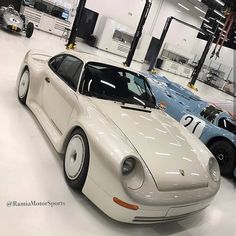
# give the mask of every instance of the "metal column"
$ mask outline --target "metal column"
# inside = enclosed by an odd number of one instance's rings
[[[75,43],[77,35],[78,29],[79,28],[77,28],[81,20],[83,11],[84,8],[87,0],[80,0],[79,5],[78,5],[75,18],[71,32],[68,42],[66,45],[66,48],[69,49],[74,49],[75,47]]]
[[[214,33],[214,35],[212,34],[210,35],[208,40],[201,57],[199,61],[197,66],[195,68],[193,72],[191,77],[191,81],[188,83],[188,87],[193,88],[191,89],[197,90],[197,87],[196,89],[195,84],[197,80],[203,66],[207,56],[209,52],[214,40],[214,36],[217,30],[218,26],[219,28],[219,22],[218,24],[215,20]]]
[[[131,63],[136,49],[139,41],[141,37],[143,28],[144,25],[148,16],[152,3],[152,1],[150,0],[146,0],[146,5],[145,3],[144,9],[142,13],[141,19],[140,20],[133,40],[127,57],[125,63],[124,61],[124,65],[129,67]]]

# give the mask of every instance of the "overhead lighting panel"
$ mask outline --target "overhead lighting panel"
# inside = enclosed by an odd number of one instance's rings
[[[204,24],[203,23],[204,27],[211,29],[213,28],[209,25],[205,23]]]
[[[190,9],[185,6],[179,3],[178,4],[178,5],[188,11],[190,11],[188,10]]]
[[[214,32],[208,29],[207,30],[208,32],[214,35]]]
[[[214,0],[222,6],[225,6],[225,3],[223,1],[219,0]]]
[[[224,30],[222,29],[224,28],[218,27],[219,30],[224,32],[225,33],[227,32]]]
[[[199,18],[208,23],[209,23],[211,22],[207,19],[201,16],[199,16]]]
[[[206,12],[196,6],[194,6],[195,9],[203,13],[204,14],[206,14]]]
[[[225,24],[218,20],[215,21],[217,22],[223,26],[225,25]]]
[[[214,10],[214,14],[215,13],[223,18],[225,18],[225,16],[220,12],[216,10]]]

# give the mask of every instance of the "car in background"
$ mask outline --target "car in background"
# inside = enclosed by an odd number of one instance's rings
[[[222,175],[230,175],[234,174],[236,177],[236,122],[234,117],[229,112],[225,111],[218,107],[203,100],[198,96],[194,94],[189,90],[174,82],[169,81],[166,77],[150,74],[144,74],[148,80],[159,107],[167,112],[172,117],[178,121],[203,142],[207,146],[217,159],[221,170]]]
[[[128,69],[121,64],[92,55],[67,51],[51,57],[41,51],[29,51],[24,59],[18,75],[17,84],[18,97],[20,102],[27,105],[37,118],[56,150],[64,155],[63,163],[65,179],[70,187],[80,190],[95,204],[110,217],[119,221],[131,223],[152,223],[177,220],[198,212],[208,206],[219,189],[220,183],[220,171],[217,161],[204,145],[177,122],[161,110],[156,108],[156,101],[144,76],[132,69]]]
[[[12,32],[23,32],[25,33],[27,38],[29,38],[32,36],[34,29],[34,24],[31,22],[27,23],[27,21],[24,15],[21,15],[15,10],[13,5],[10,5],[7,7],[2,6],[0,9],[0,26]]]

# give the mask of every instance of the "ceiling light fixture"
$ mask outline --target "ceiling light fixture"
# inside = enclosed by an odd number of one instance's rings
[[[225,16],[220,12],[216,10],[214,10],[214,14],[215,13],[223,18],[225,18]]]
[[[209,25],[205,23],[202,25],[207,28],[211,29],[213,28]]]
[[[215,21],[217,22],[223,26],[225,25],[225,24],[218,20]]]
[[[214,32],[208,29],[207,30],[208,32],[214,35]]]
[[[199,16],[199,18],[208,23],[209,23],[211,22],[207,19],[201,16]]]
[[[203,13],[206,14],[206,12],[196,6],[194,6],[194,8]]]
[[[177,12],[181,13],[183,12],[177,9],[176,10]]]
[[[223,1],[219,0],[214,0],[222,6],[225,6],[225,3]]]
[[[227,32],[224,30],[222,29],[224,28],[218,27],[219,30],[224,32],[225,33]]]
[[[188,11],[189,11],[189,8],[188,8],[183,5],[179,3],[178,4],[178,5]]]

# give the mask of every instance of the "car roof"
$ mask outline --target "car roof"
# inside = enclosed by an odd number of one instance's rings
[[[104,57],[99,56],[94,54],[82,51],[78,51],[66,50],[68,51],[64,51],[63,53],[72,55],[73,56],[77,57],[82,60],[85,62],[83,63],[94,62],[102,63],[106,64],[121,68],[138,74],[140,75],[142,74],[133,68],[125,66],[124,64],[114,60]]]

